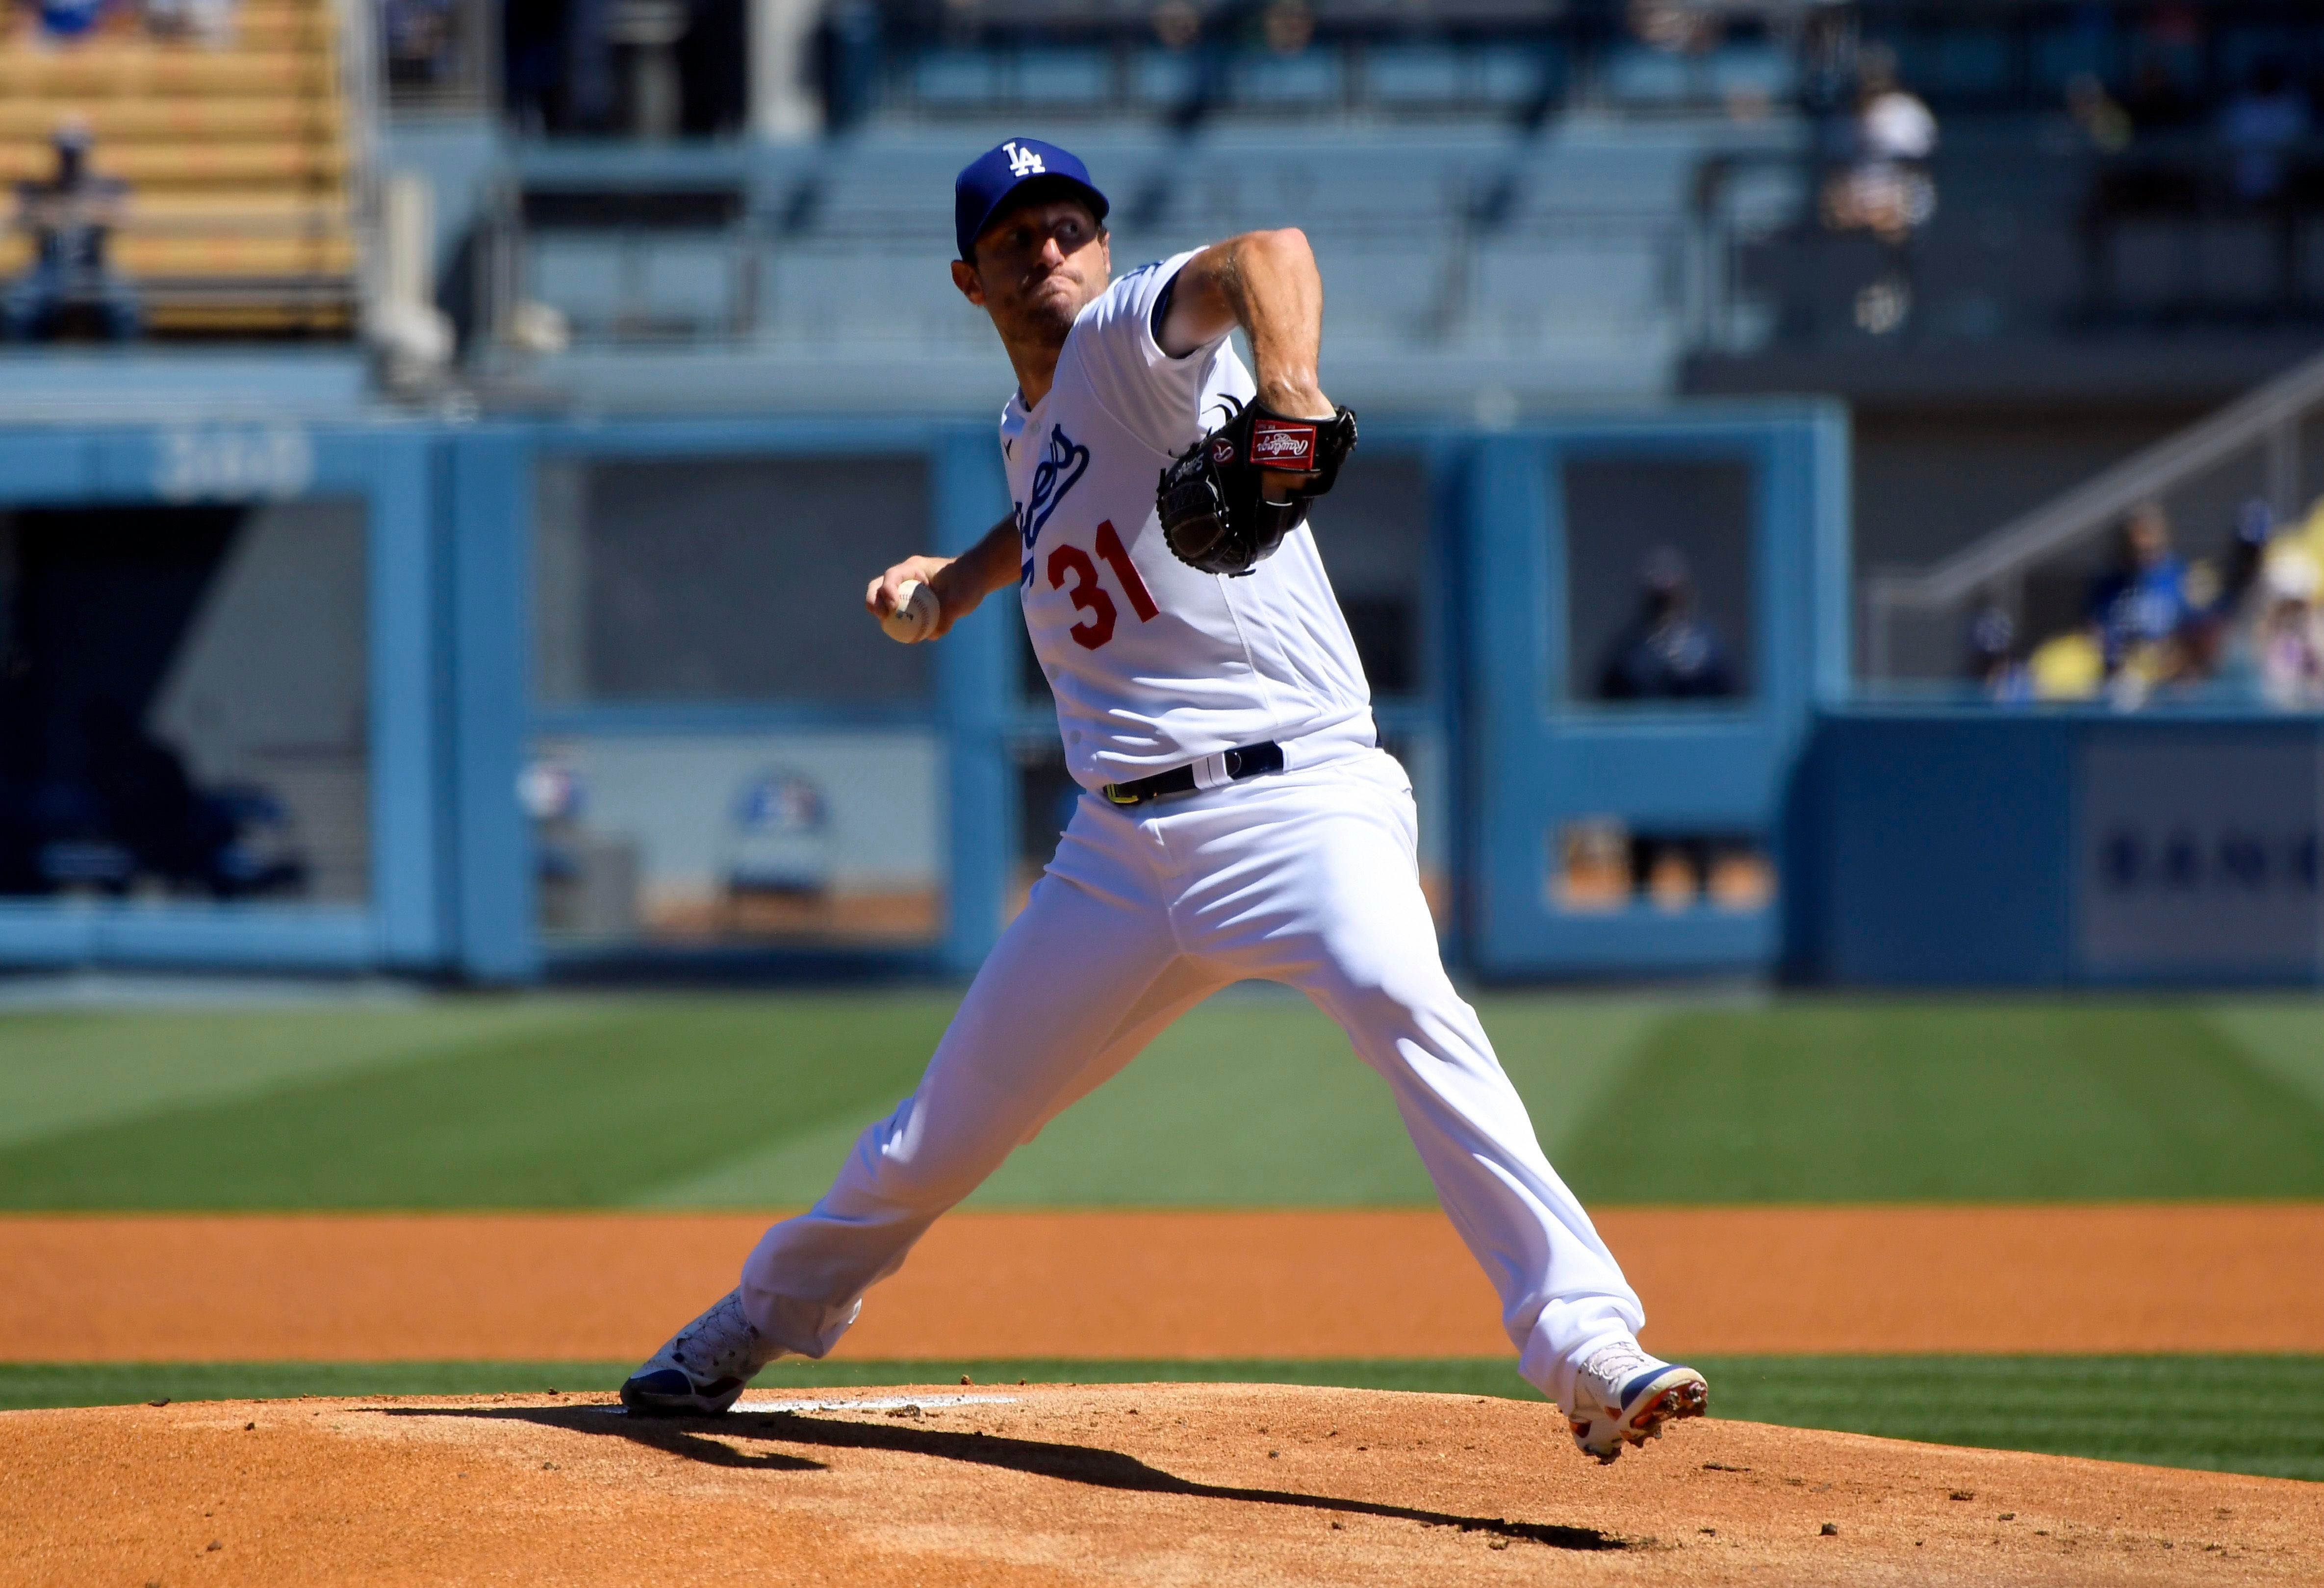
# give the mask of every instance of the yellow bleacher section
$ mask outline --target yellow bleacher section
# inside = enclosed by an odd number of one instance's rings
[[[78,115],[92,127],[94,169],[129,184],[125,218],[112,240],[111,263],[137,284],[152,329],[164,334],[349,333],[355,323],[357,246],[351,217],[349,125],[330,0],[242,0],[230,42],[161,42],[116,31],[69,48],[42,47],[15,28],[0,36],[0,188],[12,217],[16,183],[47,177],[54,164],[48,141],[62,120]],[[15,275],[30,259],[31,238],[14,228],[0,242],[0,277]]]

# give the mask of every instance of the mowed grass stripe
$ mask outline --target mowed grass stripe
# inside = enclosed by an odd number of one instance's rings
[[[1115,1078],[1050,1124],[970,1199],[977,1206],[1434,1206],[1434,1191],[1406,1132],[1386,1084],[1355,1057],[1343,1033],[1302,998],[1287,993],[1260,1001],[1241,993],[1194,1011]],[[1480,1008],[1491,1039],[1553,1159],[1598,1119],[1597,1100],[1613,1086],[1662,1014],[1642,1000],[1571,997],[1486,999]]]
[[[2324,1358],[2225,1355],[2098,1357],[1698,1357],[1711,1382],[1716,1416],[1932,1442],[2324,1481]],[[477,1362],[0,1365],[0,1408],[136,1403],[165,1396],[176,1400],[268,1399],[309,1394],[332,1396],[610,1392],[633,1363]],[[1274,1382],[1540,1399],[1504,1359],[1312,1362],[1262,1359],[1212,1362],[1017,1360],[779,1362],[754,1380],[754,1394],[905,1384],[1056,1382]],[[1544,1418],[1544,1461],[1572,1459],[1562,1426]],[[1639,1459],[1683,1457],[1683,1431]]]
[[[899,993],[884,997],[802,996],[779,1000],[698,999],[609,1003],[581,1020],[453,1043],[414,1060],[48,1137],[0,1152],[0,1205],[20,1208],[294,1208],[609,1205],[757,1143],[772,1131],[882,1111],[910,1087],[953,1005],[944,995]]]
[[[803,1205],[821,1193],[855,1135],[911,1088],[955,1003],[954,992],[900,990],[751,997],[449,1000],[420,1011],[185,1011],[0,1023],[0,1208],[88,1209]],[[1714,1009],[1678,1000],[1509,994],[1480,1000],[1486,1023],[1556,1166],[1588,1202],[1611,1204],[2324,1196],[2324,1101],[2303,1056],[2324,1049],[2324,1002],[1804,999]],[[1434,1199],[1383,1085],[1351,1056],[1342,1034],[1300,1000],[1236,993],[1197,1010],[1125,1072],[1020,1149],[974,1199],[984,1206],[1425,1206]]]
[[[1588,1133],[1558,1164],[1585,1201],[1690,1203],[2310,1197],[2324,1195],[2324,1107],[2230,1040],[2200,1005],[2157,1002],[1961,1001],[1804,1001],[1760,1011],[1677,1014],[1654,1029],[1608,1107],[1615,1119],[1655,1121],[1648,1148],[1632,1131]]]
[[[2238,1001],[2212,1008],[2206,1012],[2223,1035],[2265,1070],[2304,1096],[2311,1104],[2324,1109],[2324,1019],[2319,1019],[2319,1002],[2315,998]]]
[[[16,1143],[269,1092],[371,1066],[410,1063],[466,1046],[556,1029],[588,1018],[587,1007],[560,999],[479,999],[382,1008],[374,1005],[309,1009],[25,1012],[0,1014],[0,1144]]]
[[[2218,1354],[2189,1356],[1771,1356],[1702,1359],[1719,1416],[1932,1442],[2324,1481],[2324,1357]]]
[[[444,1042],[406,1060],[343,1076],[298,1078],[257,1094],[217,1098],[0,1148],[0,1207],[103,1209],[804,1205],[820,1195],[857,1133],[912,1089],[957,1000],[942,992],[605,1001],[542,1030]],[[1194,1012],[1118,1078],[1019,1153],[976,1200],[982,1205],[1328,1206],[1433,1205],[1434,1196],[1382,1083],[1352,1056],[1342,1035],[1302,999],[1236,992]],[[1514,1000],[1489,1013],[1519,1089],[1546,1103],[1545,1129],[1576,1128],[1655,1016],[1636,1000]],[[0,1053],[0,1113],[14,1073]],[[351,1010],[340,1017],[359,1032],[371,1013]]]

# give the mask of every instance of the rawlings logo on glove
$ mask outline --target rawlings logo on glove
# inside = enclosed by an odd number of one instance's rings
[[[1317,427],[1311,423],[1292,423],[1263,417],[1253,422],[1250,450],[1253,461],[1265,466],[1305,473],[1312,466],[1316,446]]]
[[[1312,499],[1328,492],[1358,437],[1355,415],[1340,407],[1330,420],[1306,420],[1278,414],[1256,402],[1237,406],[1228,421],[1176,457],[1157,482],[1157,512],[1167,545],[1181,560],[1205,573],[1246,576],[1305,520]],[[1275,481],[1281,501],[1268,497],[1268,473],[1305,476],[1286,487]]]

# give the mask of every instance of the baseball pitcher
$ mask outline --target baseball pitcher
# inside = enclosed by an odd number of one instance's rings
[[[1178,1016],[1228,983],[1259,977],[1296,986],[1344,1029],[1360,1057],[1384,1077],[1452,1222],[1497,1288],[1521,1374],[1563,1407],[1580,1448],[1605,1462],[1708,1404],[1702,1375],[1639,1348],[1643,1308],[1581,1205],[1550,1166],[1476,1016],[1447,979],[1417,876],[1415,805],[1404,769],[1378,747],[1366,682],[1306,518],[1358,439],[1356,421],[1319,388],[1322,286],[1306,239],[1296,230],[1250,233],[1113,277],[1103,198],[1079,159],[1047,143],[1019,137],[972,162],[955,182],[956,288],[992,319],[1019,383],[999,426],[1014,514],[962,557],[907,559],[871,582],[866,606],[895,630],[935,639],[990,595],[1013,585],[1056,708],[1068,767],[1084,792],[1046,873],[973,983],[914,1094],[860,1136],[831,1190],[808,1212],[770,1228],[744,1264],[739,1287],[678,1334],[622,1386],[633,1415],[719,1414],[770,1360],[826,1354],[924,1232],[1060,1111],[1120,1070]],[[1247,370],[1228,338],[1240,327],[1254,356]]]

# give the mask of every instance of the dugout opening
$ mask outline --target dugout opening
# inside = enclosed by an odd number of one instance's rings
[[[17,900],[110,900],[361,904],[372,897],[367,511],[362,500],[327,498],[244,504],[31,505],[0,509],[0,897]]]

